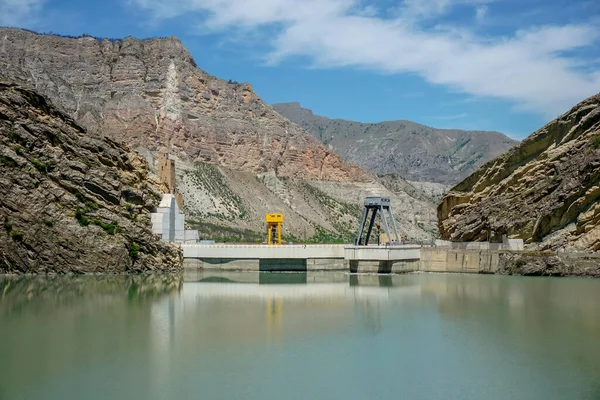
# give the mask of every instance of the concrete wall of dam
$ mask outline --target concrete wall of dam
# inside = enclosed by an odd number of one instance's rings
[[[318,259],[314,258],[306,259],[241,259],[219,258],[209,258],[205,259],[184,259],[184,268],[199,268],[207,270],[249,271],[255,271],[270,272],[274,271],[293,272],[316,271],[348,271],[348,264],[342,259]]]
[[[453,272],[476,273],[494,273],[498,268],[500,257],[500,252],[495,250],[480,250],[458,249],[452,249],[431,247],[431,248],[422,248],[419,270],[425,272]]]
[[[402,260],[385,262],[379,261],[349,261],[348,264],[349,271],[355,273],[395,273],[418,272],[438,272],[461,273],[493,273],[497,271],[501,252],[493,250],[476,250],[456,249],[429,247],[423,247],[420,252],[420,259],[416,260]]]
[[[189,268],[212,270],[302,272],[317,271],[343,271],[353,273],[380,274],[420,272],[458,273],[502,273],[527,275],[588,276],[600,277],[600,254],[556,252],[536,252],[517,250],[476,248],[486,246],[471,246],[467,248],[427,246],[422,247],[409,245],[388,247],[382,246],[357,247],[349,245],[313,245],[281,246],[217,245],[207,248],[202,245],[184,245],[184,265]]]
[[[321,252],[317,252],[317,257],[304,254],[305,249],[294,249],[293,254],[299,258],[285,258],[281,248],[272,250],[276,253],[281,253],[281,257],[262,259],[256,258],[246,250],[244,258],[240,258],[236,251],[232,251],[234,246],[222,247],[215,253],[204,253],[213,257],[207,257],[185,258],[184,265],[188,268],[200,268],[210,270],[282,271],[348,271],[354,273],[401,273],[422,271],[427,272],[478,273],[493,273],[497,271],[500,257],[500,251],[492,250],[480,250],[425,247],[421,248],[418,257],[406,257],[409,259],[399,260],[378,259],[372,260],[351,260],[342,256],[343,247],[324,246],[320,248]],[[327,258],[326,248],[331,253]],[[259,252],[270,251],[261,248]],[[408,251],[414,252],[412,248]],[[226,249],[230,251],[223,252]]]
[[[184,258],[201,259],[224,259],[247,260],[270,259],[285,259],[289,260],[294,259],[344,259],[344,245],[327,244],[319,245],[246,245],[224,244],[213,244],[209,245],[199,244],[182,244]]]

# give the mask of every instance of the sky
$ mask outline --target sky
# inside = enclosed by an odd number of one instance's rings
[[[114,0],[92,1],[58,0],[0,0],[0,25],[68,35],[88,34],[107,38],[178,36],[189,50],[199,67],[223,79],[251,83],[257,94],[268,103],[297,101],[319,115],[365,122],[405,119],[439,128],[500,131],[516,139],[522,139],[582,100],[600,91],[600,0],[189,0]]]

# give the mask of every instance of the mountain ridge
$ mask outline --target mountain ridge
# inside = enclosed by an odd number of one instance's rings
[[[358,168],[340,160],[338,156],[322,146],[320,142],[276,113],[254,93],[250,84],[228,83],[199,68],[190,54],[177,37],[138,39],[130,37],[119,40],[98,39],[88,36],[73,38],[37,34],[29,31],[0,28],[0,64],[4,67],[0,74],[14,81],[24,81],[45,94],[70,115],[94,133],[102,133],[122,140],[129,145],[144,147],[154,151],[160,148],[177,153],[180,158],[217,164],[224,167],[255,172],[265,172],[272,169],[283,175],[332,180],[366,181],[371,179]],[[237,153],[237,148],[245,146],[244,157]],[[297,152],[298,147],[306,150],[302,155]]]
[[[398,120],[367,123],[338,119],[332,119],[314,114],[312,110],[304,108],[297,102],[273,104],[273,108],[282,115],[301,126],[339,154],[347,161],[358,165],[377,175],[399,174],[409,180],[440,183],[448,185],[456,183],[482,164],[512,147],[516,141],[499,132],[491,131],[469,131],[453,129],[438,129],[407,120]]]

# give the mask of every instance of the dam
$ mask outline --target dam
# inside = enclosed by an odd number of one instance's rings
[[[502,243],[475,242],[453,243],[438,241],[433,245],[421,245],[411,244],[380,246],[375,245],[305,244],[272,246],[268,245],[218,244],[182,244],[184,264],[187,268],[197,268],[209,270],[230,270],[295,272],[314,271],[343,271],[353,273],[396,273],[419,272],[482,273],[494,273],[499,269],[501,255],[505,253],[516,254],[523,252],[523,241],[508,240]]]
[[[343,270],[386,273],[393,272],[394,269],[405,272],[416,270],[421,256],[421,245],[402,244],[396,226],[391,209],[389,198],[379,197],[367,197],[364,201],[364,210],[356,239],[352,245],[322,244],[282,244],[281,233],[284,218],[283,214],[266,214],[265,220],[268,228],[267,245],[202,244],[185,242],[181,245],[187,267],[271,271]],[[383,241],[379,235],[377,245],[369,245],[369,240],[375,226],[376,219],[382,223],[385,232]]]
[[[356,269],[361,263],[380,272],[387,269],[390,273],[394,264],[416,264],[421,258],[421,245],[366,246],[324,244],[311,245],[307,244],[293,245],[245,245],[223,244],[182,244],[183,253],[186,266],[191,267],[199,267],[207,269],[237,269],[267,271],[341,270]]]
[[[493,273],[498,269],[500,251],[523,251],[522,240],[506,239],[501,243],[452,243],[437,240],[435,245],[402,244],[392,213],[389,198],[377,197],[367,197],[364,201],[364,211],[354,244],[283,244],[281,237],[284,214],[266,214],[267,232],[267,244],[198,243],[198,231],[184,230],[184,217],[178,206],[178,197],[172,194],[166,194],[163,199],[164,206],[153,215],[153,227],[165,239],[176,242],[183,250],[184,264],[187,268],[276,272],[335,271],[346,271],[352,273],[373,273],[442,272]],[[377,220],[383,225],[384,233],[376,234],[377,244],[368,243],[372,234],[381,231]]]

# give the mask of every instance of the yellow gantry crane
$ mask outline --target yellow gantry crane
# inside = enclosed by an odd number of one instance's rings
[[[268,235],[267,240],[268,245],[281,245],[281,239],[282,225],[284,218],[283,214],[266,214],[267,232]]]

